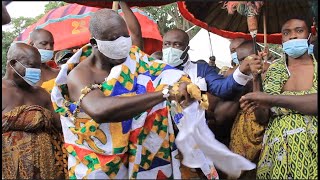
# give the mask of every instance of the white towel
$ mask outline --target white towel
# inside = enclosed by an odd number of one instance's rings
[[[179,132],[175,141],[178,148],[183,155],[183,159],[182,163],[186,166],[192,168],[200,168],[207,161],[211,161],[215,167],[228,175],[228,178],[239,178],[242,171],[250,170],[254,169],[256,165],[245,158],[239,155],[232,152],[223,144],[216,140],[214,134],[209,128],[206,123],[205,116],[205,111],[200,107],[198,102],[193,102],[192,104],[183,110],[183,117],[180,121],[178,126],[179,128]]]

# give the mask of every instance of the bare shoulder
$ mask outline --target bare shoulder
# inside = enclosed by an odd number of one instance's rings
[[[3,79],[2,80],[2,111],[8,107],[8,106],[14,102],[16,102],[22,99],[23,97],[19,92],[19,91],[10,81]]]
[[[41,104],[41,105],[46,108],[50,108],[47,106],[51,104],[51,97],[49,93],[44,89],[40,87],[37,86],[35,90],[35,96],[37,96],[37,99],[42,101],[37,103]]]
[[[83,62],[79,64],[68,74],[67,79],[67,84],[69,92],[70,98],[75,101],[80,97],[81,93],[81,89],[95,82],[94,81],[92,77],[93,77],[93,73],[94,73],[90,67],[89,63],[85,62]]]
[[[49,97],[50,97],[50,94],[43,88],[39,86],[35,86],[36,90],[35,88],[37,94],[40,96]]]
[[[2,80],[2,94],[3,96],[1,97],[6,97],[3,95],[8,95],[13,93],[16,92],[12,90],[15,88],[10,81],[3,79]]]
[[[5,108],[7,103],[8,103],[9,99],[10,98],[12,93],[14,92],[10,91],[10,87],[8,81],[6,80],[2,80],[2,105],[3,109]]]
[[[84,62],[83,62],[79,64],[68,74],[67,78],[68,80],[69,81],[67,82],[72,81],[78,82],[76,81],[83,82],[81,81],[87,82],[85,81],[90,80],[90,74],[92,77],[92,73],[93,73],[88,63]]]
[[[8,87],[8,81],[4,79],[2,79],[2,90],[9,88]]]

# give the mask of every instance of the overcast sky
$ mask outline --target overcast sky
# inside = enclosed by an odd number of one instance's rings
[[[8,12],[11,18],[17,18],[21,16],[28,17],[35,17],[40,14],[44,12],[45,6],[49,1],[13,1],[8,5],[6,7]],[[10,27],[13,27],[9,24],[7,25],[2,26],[2,29],[5,31],[10,29]]]

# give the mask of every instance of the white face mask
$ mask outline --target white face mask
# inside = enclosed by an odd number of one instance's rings
[[[105,56],[115,60],[122,59],[126,58],[129,54],[130,50],[132,46],[132,42],[131,37],[124,37],[122,36],[117,39],[113,41],[106,41],[95,39],[97,43],[98,49],[101,53],[105,55]]]
[[[170,48],[166,48],[162,50],[163,55],[162,60],[166,63],[173,67],[174,67],[178,66],[184,62],[183,59],[180,59],[182,55],[185,52],[181,50],[175,48],[169,47]]]

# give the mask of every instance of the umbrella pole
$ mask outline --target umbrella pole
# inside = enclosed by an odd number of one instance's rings
[[[264,8],[263,15],[263,20],[264,34],[264,44],[265,52],[269,53],[268,52],[269,50],[267,44],[267,29],[266,14],[266,8]],[[265,56],[264,59],[265,63],[267,61],[268,57],[269,56]]]
[[[258,31],[257,22],[256,16],[248,16],[247,19],[248,27],[251,37],[252,35],[253,43],[253,49],[256,55],[258,55],[257,45],[256,40],[256,36]],[[257,79],[256,84],[253,80],[253,87],[254,91],[263,91],[263,89],[261,73],[260,72],[257,76]]]
[[[118,11],[118,7],[119,3],[118,1],[113,1],[112,7],[112,11],[113,10],[117,12]]]

